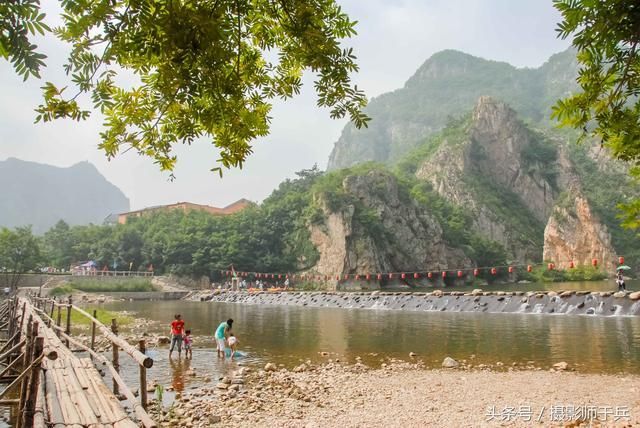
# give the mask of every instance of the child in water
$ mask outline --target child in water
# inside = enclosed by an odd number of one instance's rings
[[[185,337],[184,335],[183,341],[185,352],[185,358],[190,359],[192,359],[192,347],[191,330],[186,330],[185,333]]]
[[[237,338],[235,337],[233,333],[230,333],[228,338],[227,341],[229,346],[231,350],[231,355],[230,357],[232,361],[237,350],[236,349],[237,345],[239,342]]]

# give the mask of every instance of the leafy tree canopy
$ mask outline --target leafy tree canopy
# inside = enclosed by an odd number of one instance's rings
[[[60,0],[63,24],[51,32],[72,47],[64,68],[76,92],[48,81],[44,86],[44,103],[37,108],[37,121],[49,121],[59,118],[84,119],[91,113],[77,101],[80,94],[89,94],[94,105],[105,117],[100,147],[110,157],[130,148],[155,160],[162,170],[172,171],[177,160],[172,149],[177,143],[190,144],[199,137],[208,137],[221,154],[215,169],[222,174],[222,168],[240,167],[252,151],[252,141],[269,132],[271,103],[276,98],[287,99],[300,92],[303,70],[310,70],[318,75],[315,84],[319,107],[329,107],[331,118],[349,117],[357,127],[366,126],[369,118],[360,111],[367,102],[364,93],[351,82],[350,75],[358,70],[352,49],[342,47],[341,41],[356,34],[355,24],[333,0],[68,0]],[[38,76],[46,58],[31,41],[33,35],[49,33],[38,0],[16,0],[0,3],[0,55],[12,62],[16,72],[25,78]],[[129,88],[117,83],[117,77],[123,70],[138,77],[138,83]]]
[[[573,37],[573,46],[577,47],[580,66],[578,81],[581,91],[557,102],[553,109],[553,116],[563,124],[583,131],[583,137],[594,136],[601,139],[603,145],[609,148],[613,156],[621,160],[633,162],[632,174],[640,178],[640,4],[634,1],[620,0],[595,1],[591,0],[554,0],[555,7],[561,12],[563,19],[557,30],[561,38]],[[625,224],[631,227],[640,227],[640,203],[626,205]]]
[[[17,287],[22,274],[37,268],[42,259],[38,239],[33,235],[30,227],[20,227],[13,230],[5,228],[0,228],[0,271],[7,275],[3,278],[4,286],[10,286],[13,290]]]

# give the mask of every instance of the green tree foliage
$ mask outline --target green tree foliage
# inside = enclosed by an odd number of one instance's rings
[[[37,268],[42,259],[41,256],[40,245],[37,239],[32,233],[30,227],[21,227],[14,230],[4,228],[0,229],[0,271],[5,272],[4,280],[6,281],[5,285],[15,289],[19,284],[21,275]]]
[[[99,226],[95,225],[70,227],[61,221],[48,231],[43,238],[47,263],[58,268],[67,269],[75,262],[90,260],[97,261],[99,270],[104,268],[124,270],[146,270],[153,266],[155,272],[194,276],[206,275],[215,278],[221,269],[227,269],[232,263],[237,270],[251,270],[275,272],[297,271],[310,267],[317,261],[318,255],[310,240],[307,224],[307,212],[311,202],[311,186],[323,174],[315,167],[298,172],[296,179],[284,181],[260,206],[251,206],[235,214],[226,216],[213,216],[207,213],[196,211],[187,212],[173,211],[130,219],[124,224]]]
[[[43,239],[44,249],[53,266],[57,266],[61,268],[68,269],[74,260],[72,259],[73,253],[73,239],[70,226],[62,220],[61,220],[56,223],[56,225],[46,232]]]
[[[314,83],[319,106],[328,107],[332,118],[349,117],[357,127],[366,126],[368,119],[361,111],[367,102],[364,93],[351,83],[350,75],[358,70],[352,49],[342,47],[342,40],[355,35],[355,24],[333,0],[224,0],[218,1],[140,0],[94,1],[60,0],[63,25],[52,30],[58,38],[70,45],[71,50],[64,68],[76,92],[69,94],[64,88],[48,81],[44,86],[44,103],[37,108],[37,121],[50,121],[58,118],[85,119],[91,112],[79,104],[79,94],[89,94],[95,108],[105,116],[101,147],[110,159],[121,151],[133,149],[140,154],[153,158],[162,170],[172,171],[177,160],[172,148],[177,144],[190,144],[200,137],[208,137],[219,152],[216,170],[222,173],[222,168],[240,167],[252,151],[252,141],[268,134],[272,101],[277,98],[288,99],[300,92],[302,73],[308,69],[318,76]],[[17,73],[37,76],[44,58],[29,41],[29,34],[48,30],[39,11],[39,1],[2,2],[0,54],[13,60]],[[130,87],[117,84],[118,74],[123,71],[136,75],[137,83]]]
[[[30,41],[30,36],[37,34],[43,35],[51,29],[44,22],[45,14],[40,13],[40,0],[15,0],[0,2],[0,57],[10,61],[18,74],[26,80],[29,76],[40,77],[39,72],[44,63],[46,56],[36,51],[37,46]]]
[[[598,137],[616,159],[633,162],[632,175],[640,178],[640,90],[640,8],[637,2],[622,0],[595,1],[587,0],[554,0],[554,4],[564,18],[558,27],[558,35],[563,38],[573,37],[573,46],[577,48],[580,67],[578,79],[579,92],[557,102],[553,109],[553,116],[564,125],[582,130],[582,137],[593,136]],[[625,225],[632,227],[640,226],[640,203],[631,203],[626,206]]]

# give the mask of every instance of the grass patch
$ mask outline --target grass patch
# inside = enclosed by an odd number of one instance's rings
[[[149,278],[130,278],[119,280],[112,280],[84,279],[86,278],[78,279],[73,278],[70,282],[70,287],[74,289],[86,292],[93,292],[97,293],[106,292],[146,292],[155,290]]]
[[[93,312],[93,308],[97,310],[96,318],[102,323],[107,326],[111,326],[111,320],[115,318],[117,322],[118,326],[122,326],[127,325],[133,322],[134,318],[130,316],[118,312],[105,310],[103,309],[91,307],[85,307],[81,308],[92,316]],[[87,325],[91,325],[91,320],[87,318],[76,310],[72,310],[71,317],[71,326]],[[62,320],[63,324],[66,322],[66,309],[63,308]]]
[[[578,266],[572,269],[560,270],[559,269],[549,270],[544,266],[536,267],[530,272],[523,271],[518,273],[518,280],[525,280],[533,282],[560,282],[583,281],[589,281],[602,280],[607,278],[607,273],[595,267],[589,266]]]
[[[72,294],[74,290],[73,289],[70,285],[66,284],[64,285],[58,286],[54,288],[49,291],[49,296],[54,297],[63,296]]]

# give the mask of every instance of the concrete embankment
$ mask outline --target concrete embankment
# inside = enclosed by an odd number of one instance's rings
[[[394,292],[373,292],[369,293],[351,292],[284,292],[280,293],[262,292],[251,293],[243,292],[209,292],[192,294],[189,299],[194,300],[263,305],[286,305],[316,307],[349,308],[435,312],[439,311],[460,312],[512,313],[543,314],[575,314],[605,316],[640,316],[640,292],[622,293],[578,291],[516,292],[486,292],[479,290],[468,292],[436,290],[428,293]]]

